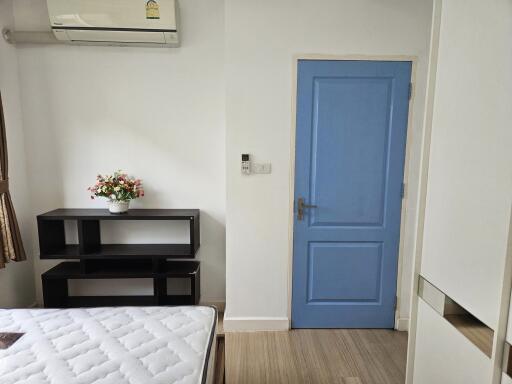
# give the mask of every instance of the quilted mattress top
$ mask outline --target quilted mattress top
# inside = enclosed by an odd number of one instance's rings
[[[0,350],[0,383],[55,384],[174,384],[198,384],[202,382],[216,319],[214,309],[209,307],[126,307],[59,309],[0,309],[0,332],[20,332],[25,334],[9,348]]]

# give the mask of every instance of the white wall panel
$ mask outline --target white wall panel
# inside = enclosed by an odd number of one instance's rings
[[[512,3],[508,0],[496,0],[491,3],[478,0],[452,0],[443,2],[432,133],[421,274],[467,310],[492,328],[496,327],[499,309],[508,231],[509,213],[512,196],[512,138],[510,101],[512,97],[512,52],[509,45],[512,34]]]
[[[492,365],[490,359],[420,298],[418,308],[418,315],[415,357],[414,384],[483,384],[490,383]]]

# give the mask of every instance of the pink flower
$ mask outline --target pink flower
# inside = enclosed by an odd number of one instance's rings
[[[141,180],[130,177],[128,174],[118,171],[111,175],[104,175],[98,174],[94,185],[88,188],[91,194],[91,199],[95,199],[95,197],[102,197],[113,198],[112,196],[119,198],[125,198],[132,199],[144,196],[145,193],[143,189]]]

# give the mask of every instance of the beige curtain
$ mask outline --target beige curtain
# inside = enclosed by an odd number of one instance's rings
[[[6,263],[10,261],[21,261],[26,259],[25,252],[23,246],[17,221],[9,190],[8,165],[8,160],[5,123],[1,93],[0,96],[0,268],[4,268]]]

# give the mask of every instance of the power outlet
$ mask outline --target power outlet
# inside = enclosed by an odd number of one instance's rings
[[[253,163],[252,166],[252,172],[256,174],[270,174],[271,172],[271,163]]]

